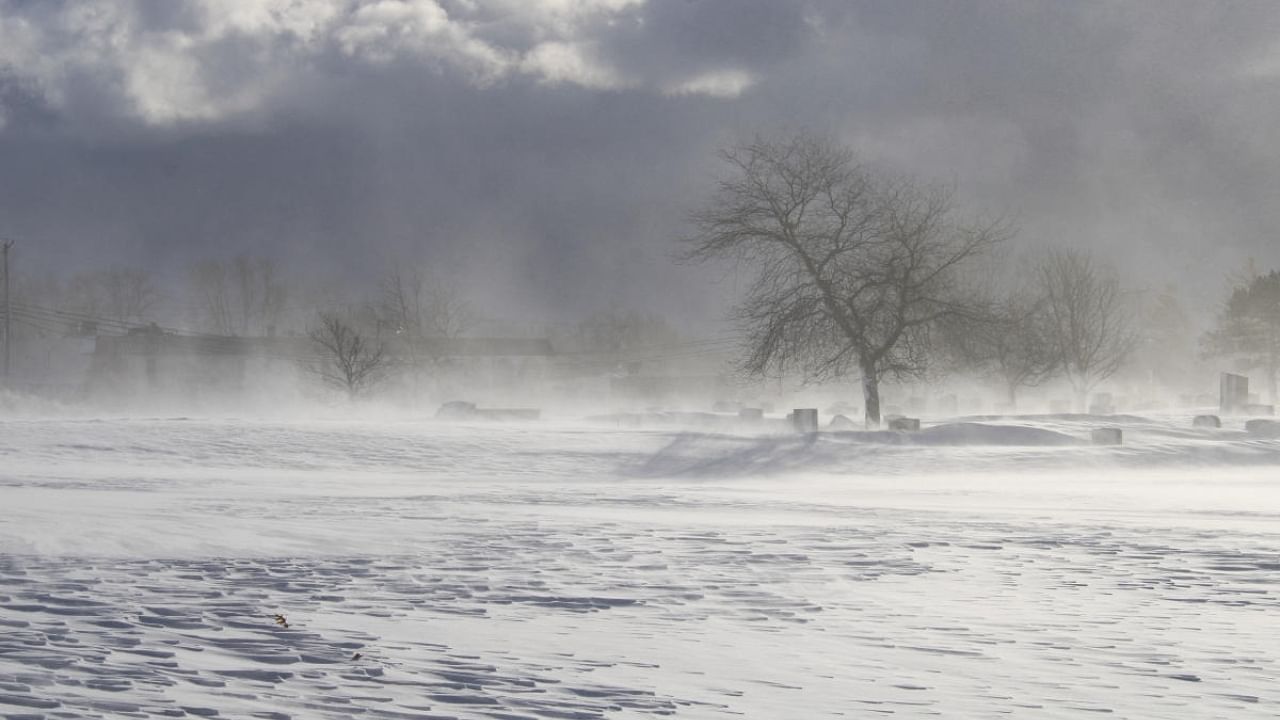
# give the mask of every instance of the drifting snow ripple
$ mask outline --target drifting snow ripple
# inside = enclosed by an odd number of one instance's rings
[[[608,525],[509,524],[483,532],[453,532],[432,539],[440,550],[413,557],[371,558],[102,561],[9,558],[0,567],[0,709],[79,717],[217,715],[273,717],[602,717],[613,712],[700,717],[776,715],[752,709],[789,701],[807,717],[857,706],[918,716],[929,709],[997,714],[1035,706],[1066,715],[1083,709],[1149,717],[1276,712],[1279,555],[1214,548],[1213,537],[1146,537],[1099,529],[1041,529],[964,525],[927,529],[883,520],[844,527],[687,532]],[[433,629],[470,616],[500,625],[538,622],[549,614],[563,616],[557,627],[582,636],[581,653],[502,649],[495,632],[477,643],[436,642]],[[766,674],[731,666],[707,667],[703,681],[673,679],[643,649],[681,633],[710,636],[771,667]],[[629,664],[629,685],[595,681],[596,670]],[[288,615],[288,630],[270,621],[276,611]],[[835,694],[811,695],[813,685]]]

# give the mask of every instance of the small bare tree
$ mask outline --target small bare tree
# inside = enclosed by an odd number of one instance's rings
[[[117,269],[103,272],[100,277],[100,284],[109,315],[120,322],[131,323],[143,323],[160,300],[160,292],[147,271],[140,269]]]
[[[468,304],[455,284],[414,269],[392,271],[385,276],[382,285],[382,297],[375,309],[378,323],[394,333],[408,366],[408,370],[415,394],[419,393],[422,376],[431,369],[439,369],[448,362],[448,342],[466,333],[474,322],[474,316]]]
[[[1040,262],[1037,273],[1048,311],[1050,341],[1060,361],[1060,368],[1076,392],[1078,408],[1084,409],[1092,388],[1118,371],[1136,346],[1138,338],[1130,311],[1117,274],[1112,268],[1100,265],[1089,255],[1080,250],[1051,250]]]
[[[1037,386],[1059,369],[1059,357],[1051,341],[1050,325],[1046,299],[1026,289],[1015,289],[991,302],[986,311],[975,316],[957,319],[946,327],[946,342],[964,366],[975,369],[998,381],[1005,391],[1010,406],[1016,409],[1018,392],[1021,388]]]
[[[202,326],[208,331],[222,335],[233,335],[235,327],[232,296],[233,290],[227,267],[221,262],[213,260],[205,260],[190,267],[189,276],[198,315]]]
[[[266,332],[279,321],[286,301],[286,286],[273,260],[240,254],[229,262],[208,260],[195,264],[190,271],[190,280],[194,291],[198,314],[204,327],[217,334],[246,336],[256,332]]]
[[[151,275],[143,269],[117,268],[81,273],[73,277],[68,284],[64,305],[70,310],[91,316],[96,316],[122,324],[142,324],[150,318],[150,314],[160,302],[160,292]]]
[[[466,332],[474,322],[474,316],[468,303],[454,284],[416,270],[398,270],[389,273],[384,279],[382,286],[382,299],[379,309],[380,319],[400,335],[410,338],[455,338]]]
[[[239,333],[245,336],[255,331],[264,333],[276,325],[283,310],[286,298],[286,289],[275,262],[268,258],[251,256],[241,254],[231,261],[229,274],[233,280],[232,286],[235,290],[235,302]]]
[[[972,305],[960,277],[965,265],[1005,237],[999,224],[975,225],[958,222],[950,190],[877,177],[856,163],[850,150],[824,138],[802,134],[783,140],[758,139],[720,152],[729,170],[709,202],[691,216],[698,233],[690,238],[686,260],[728,259],[753,272],[754,278],[735,314],[745,338],[746,356],[741,367],[752,374],[798,369],[811,378],[843,377],[851,370],[861,373],[867,426],[880,425],[879,385],[884,376],[917,377],[927,370],[931,331],[941,322],[971,312]]]
[[[307,333],[320,358],[312,368],[324,381],[347,392],[349,398],[353,399],[377,383],[382,377],[387,359],[385,347],[380,340],[367,338],[337,314],[320,313],[317,324]]]
[[[1278,382],[1280,375],[1280,271],[1260,273],[1250,267],[1243,276],[1237,278],[1214,327],[1203,339],[1204,349],[1208,354],[1222,356],[1235,356],[1245,361],[1248,367],[1262,369],[1267,380],[1269,393],[1272,402],[1280,401]]]
[[[632,310],[626,311],[611,309],[595,313],[578,324],[576,328],[577,339],[582,349],[591,352],[609,355],[618,360],[637,353],[675,345],[683,341],[679,333],[660,315]]]

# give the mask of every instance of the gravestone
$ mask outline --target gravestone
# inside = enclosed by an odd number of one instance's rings
[[[913,432],[920,430],[920,421],[918,418],[898,417],[891,417],[888,421],[888,430],[895,431]]]
[[[816,408],[802,408],[793,410],[791,415],[793,426],[796,431],[807,433],[817,432],[818,428],[818,412]]]
[[[1252,435],[1268,438],[1280,438],[1280,421],[1268,419],[1254,419],[1248,420],[1245,424],[1245,428],[1248,433]]]
[[[477,407],[475,403],[463,401],[450,401],[443,404],[438,410],[436,414],[436,418],[447,419],[467,419],[475,417],[477,411]]]
[[[1193,427],[1198,428],[1221,428],[1221,421],[1218,415],[1198,415],[1193,418]]]
[[[1220,388],[1219,403],[1220,411],[1224,414],[1236,414],[1242,412],[1249,401],[1248,380],[1246,376],[1223,372],[1220,376]]]
[[[1091,440],[1094,445],[1119,445],[1123,444],[1123,434],[1121,428],[1097,428],[1091,431]]]

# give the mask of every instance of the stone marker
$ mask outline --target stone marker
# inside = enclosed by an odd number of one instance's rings
[[[793,426],[796,431],[808,433],[817,432],[818,428],[818,412],[816,408],[800,408],[794,410],[791,415]]]
[[[1252,435],[1268,438],[1280,438],[1280,421],[1268,419],[1254,419],[1248,420],[1245,424],[1245,428],[1248,433]]]
[[[1198,415],[1193,418],[1193,427],[1198,428],[1221,428],[1221,421],[1218,415]]]
[[[475,417],[477,409],[475,403],[460,401],[450,401],[443,404],[438,410],[436,414],[436,418],[449,419],[463,419]]]
[[[738,411],[738,417],[740,421],[751,423],[760,423],[763,419],[763,408],[743,408]]]
[[[1249,401],[1248,377],[1229,373],[1220,373],[1220,387],[1219,406],[1222,414],[1236,414],[1244,410]]]
[[[920,421],[918,418],[898,417],[893,417],[888,419],[888,430],[895,431],[913,432],[920,430]]]
[[[1091,435],[1091,440],[1094,445],[1119,445],[1123,444],[1123,434],[1121,428],[1097,428],[1092,430]]]

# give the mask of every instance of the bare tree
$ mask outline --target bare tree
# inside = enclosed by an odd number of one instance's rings
[[[880,423],[879,384],[884,377],[919,377],[927,368],[931,331],[941,322],[972,311],[961,277],[963,266],[1005,237],[999,224],[975,225],[956,221],[951,190],[880,178],[857,165],[850,150],[823,138],[802,134],[783,140],[758,139],[720,152],[729,171],[708,203],[691,216],[697,230],[684,257],[695,262],[727,258],[754,273],[746,297],[734,312],[745,337],[746,355],[741,367],[752,374],[796,369],[815,379],[845,376],[851,369],[861,373],[867,426]]]
[[[1133,379],[1151,385],[1157,384],[1167,390],[1193,387],[1196,378],[1205,376],[1207,369],[1197,351],[1199,339],[1195,323],[1183,306],[1179,285],[1170,284],[1157,291],[1139,293],[1138,313],[1138,342],[1127,366],[1134,371]]]
[[[1261,368],[1265,374],[1272,403],[1280,399],[1280,392],[1277,388],[1280,375],[1280,271],[1274,270],[1264,274],[1251,269],[1237,279],[1213,329],[1203,339],[1204,349],[1211,355],[1234,355],[1244,360],[1250,368]]]
[[[75,275],[65,285],[59,304],[70,311],[123,324],[143,324],[160,301],[160,291],[149,273],[141,269],[117,268],[113,269],[86,272]]]
[[[237,307],[235,311],[237,327],[240,335],[247,335],[259,304],[259,288],[256,276],[256,264],[249,256],[241,254],[234,258],[230,264],[229,271],[232,281],[233,292]]]
[[[577,325],[577,340],[583,350],[613,356],[617,359],[640,352],[676,345],[684,340],[679,333],[660,315],[633,310],[625,311],[612,309],[595,313]]]
[[[268,258],[239,255],[231,261],[230,272],[237,293],[235,298],[240,334],[247,335],[253,332],[267,332],[276,325],[283,310],[286,298],[286,289],[275,262]]]
[[[207,260],[193,265],[190,275],[202,324],[212,332],[225,335],[244,335],[267,332],[278,323],[286,302],[286,288],[275,263],[270,259],[241,254],[229,262]]]
[[[1037,275],[1047,303],[1051,344],[1060,359],[1060,368],[1076,392],[1078,407],[1083,408],[1092,389],[1119,369],[1136,346],[1137,338],[1132,317],[1117,274],[1113,269],[1100,265],[1089,255],[1079,250],[1051,250],[1040,262]]]
[[[468,303],[453,283],[416,270],[396,270],[386,276],[382,285],[381,315],[399,332],[421,337],[454,338],[466,332],[475,319]]]
[[[1050,324],[1046,299],[1025,288],[1013,290],[991,302],[986,312],[949,323],[945,332],[947,344],[958,357],[963,365],[980,371],[999,381],[1005,391],[1010,407],[1017,408],[1018,389],[1037,386],[1059,369],[1059,357],[1051,341]]]
[[[188,273],[201,323],[207,331],[223,335],[232,335],[234,331],[234,318],[232,306],[232,286],[227,267],[224,263],[213,260],[207,260],[194,264]]]
[[[468,303],[454,284],[414,269],[391,271],[383,280],[381,301],[377,308],[378,321],[391,330],[402,343],[416,377],[428,365],[439,365],[445,362],[446,341],[459,337],[472,327],[475,317]]]
[[[382,379],[387,359],[384,345],[380,340],[368,338],[338,315],[331,313],[321,313],[318,318],[318,324],[309,330],[308,335],[320,357],[312,369],[328,383],[345,390],[352,400]]]
[[[160,292],[147,271],[140,269],[117,269],[99,273],[98,282],[102,292],[108,316],[122,323],[143,323],[160,300]]]

